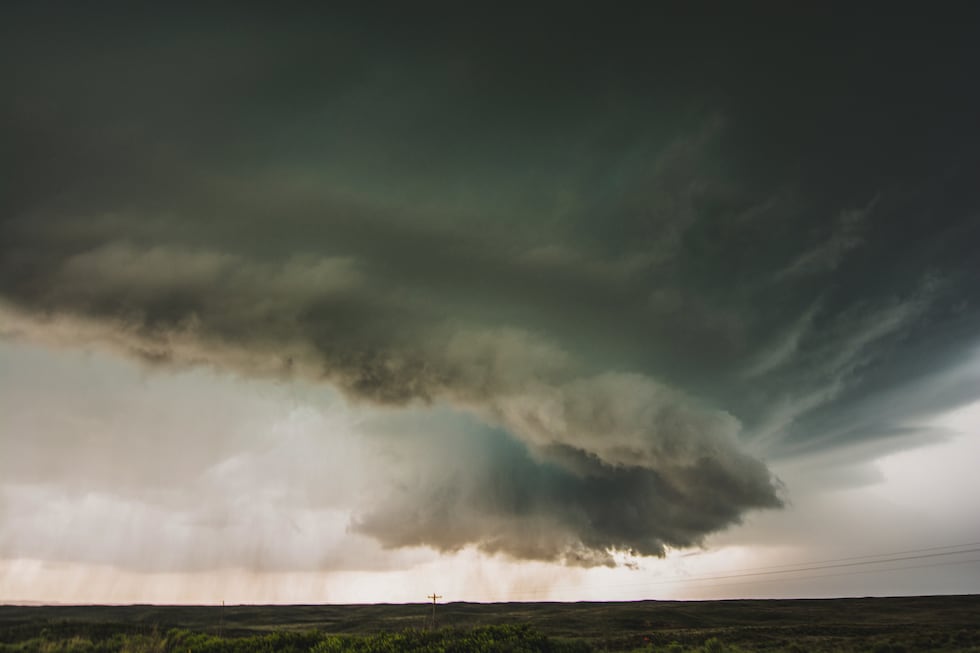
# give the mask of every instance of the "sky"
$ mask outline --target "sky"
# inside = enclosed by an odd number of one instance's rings
[[[586,3],[437,7],[177,7],[12,1],[0,14],[0,602],[189,603],[418,602],[434,591],[453,601],[584,600],[952,594],[980,592],[980,259],[980,91],[973,80],[980,55],[980,9],[968,2],[909,13],[837,5]]]

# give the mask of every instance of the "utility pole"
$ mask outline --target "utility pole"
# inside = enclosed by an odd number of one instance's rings
[[[432,609],[431,624],[430,629],[435,631],[435,616],[436,600],[444,597],[440,595],[436,595],[434,592],[432,595],[429,595],[426,597],[432,599]]]

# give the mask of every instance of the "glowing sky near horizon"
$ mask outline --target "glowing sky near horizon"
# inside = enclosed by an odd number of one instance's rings
[[[417,602],[434,590],[449,600],[592,600],[974,593],[980,591],[980,475],[980,291],[979,93],[973,81],[978,16],[839,15],[825,8],[731,9],[710,19],[691,6],[426,13],[397,9],[376,16],[341,10],[111,13],[69,4],[8,3],[0,11],[0,78],[11,101],[0,107],[0,141],[10,145],[0,195],[0,602],[219,603]]]

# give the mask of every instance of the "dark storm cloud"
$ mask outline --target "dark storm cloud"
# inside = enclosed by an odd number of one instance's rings
[[[933,401],[893,405],[911,383],[943,373],[975,344],[978,219],[976,181],[980,102],[972,80],[974,16],[911,17],[826,13],[637,13],[629,9],[462,16],[243,15],[139,16],[45,5],[10,12],[4,31],[3,139],[9,146],[0,218],[0,280],[5,334],[64,344],[100,343],[156,364],[209,364],[247,374],[297,376],[331,382],[353,398],[391,405],[443,400],[509,432],[534,458],[515,463],[514,497],[487,505],[488,489],[509,467],[496,458],[467,457],[479,482],[456,494],[451,484],[423,484],[380,504],[358,526],[390,545],[423,543],[451,549],[469,543],[519,556],[604,563],[611,548],[656,554],[737,522],[746,509],[778,506],[776,483],[744,446],[766,457],[881,438],[907,422],[974,397],[971,393],[936,393]],[[423,502],[443,508],[414,520],[394,517]],[[892,405],[870,428],[865,410]]]
[[[557,446],[530,456],[526,447],[499,432],[471,429],[464,438],[435,433],[389,443],[389,449],[413,458],[413,472],[395,476],[395,490],[355,519],[355,530],[375,537],[391,546],[429,545],[451,552],[473,543],[488,553],[502,552],[525,559],[560,560],[570,565],[614,565],[613,550],[638,555],[663,555],[666,546],[681,547],[699,545],[705,534],[738,523],[746,508],[776,508],[765,466],[730,447],[685,466],[664,462],[661,472],[641,466],[610,466],[572,446]],[[426,455],[416,455],[420,446]]]

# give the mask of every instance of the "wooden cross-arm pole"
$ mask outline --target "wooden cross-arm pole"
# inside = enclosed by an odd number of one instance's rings
[[[432,599],[432,608],[431,625],[431,629],[435,630],[435,611],[436,603],[437,599],[443,598],[442,596],[434,593],[432,595],[428,595],[427,598]]]

